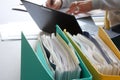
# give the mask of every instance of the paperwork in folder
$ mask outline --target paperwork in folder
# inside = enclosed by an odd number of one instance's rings
[[[106,44],[97,36],[93,37],[98,43],[103,51],[104,53],[104,55],[108,56],[106,57],[105,57],[101,54],[103,54],[100,50],[95,44],[94,42],[93,42],[88,38],[80,34],[76,35],[73,35],[73,36],[69,33],[67,33],[71,39],[73,39],[77,44],[80,48],[83,53],[90,62],[96,69],[97,70],[101,73],[103,74],[112,75],[120,75],[120,60],[118,58]],[[107,60],[111,61],[109,62],[109,64]],[[106,59],[107,58],[109,59]]]
[[[37,44],[36,50],[38,57],[38,58],[43,66],[51,77],[52,78],[54,78],[55,73],[51,66],[50,66],[49,62],[47,58],[47,56],[45,52],[44,48],[40,39],[39,38],[39,42]]]
[[[4,40],[17,40],[21,39],[21,32],[23,32],[26,36],[27,39],[37,39],[38,35],[40,32],[41,31],[37,25],[33,22],[13,22],[15,23],[11,23],[0,25],[0,29],[1,39]]]
[[[64,41],[64,40],[57,32],[56,35],[54,33],[50,34],[44,33],[44,32],[42,33],[41,31],[40,36],[39,41],[40,39],[40,41],[44,47],[45,53],[43,54],[47,55],[48,60],[51,65],[53,68],[55,72],[55,80],[69,80],[76,79],[80,78],[81,71],[81,67],[79,66],[80,62],[78,59],[74,50],[73,47],[72,47]],[[49,54],[49,58],[48,56]]]

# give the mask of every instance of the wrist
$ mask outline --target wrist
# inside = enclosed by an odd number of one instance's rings
[[[60,8],[64,7],[63,6],[63,0],[60,0],[61,3]]]

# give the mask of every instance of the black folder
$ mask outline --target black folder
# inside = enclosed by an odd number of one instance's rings
[[[39,27],[40,29],[46,32],[51,33],[55,32],[56,28],[55,30],[56,27],[54,26],[59,25],[62,30],[65,29],[66,29],[72,34],[82,33],[82,31],[75,17],[76,16],[71,15],[55,10],[48,8],[44,6],[33,3],[28,1],[22,0],[21,0],[23,4],[27,10],[30,14],[33,19]]]

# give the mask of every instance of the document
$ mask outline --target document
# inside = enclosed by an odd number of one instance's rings
[[[47,50],[48,52],[49,50],[50,55],[49,59],[48,59],[50,63],[54,64],[55,66],[55,80],[69,80],[76,79],[80,78],[81,69],[79,65],[80,63],[78,59],[75,54],[75,51],[66,43],[58,33],[56,33],[56,36],[54,33],[50,35],[48,34],[49,35],[45,34],[41,34],[40,36],[41,42],[43,45]]]
[[[42,44],[41,40],[39,38],[39,42],[37,44],[36,50],[38,58],[44,68],[45,70],[46,68],[46,70],[50,76],[52,78],[56,77],[55,76],[54,77],[55,73],[53,69],[50,65],[49,61],[46,54],[45,55],[45,51]]]
[[[104,57],[101,53],[101,52],[94,43],[95,42],[93,42],[89,39],[83,35],[82,34],[72,35],[68,32],[67,33],[67,34],[69,37],[70,38],[79,46],[82,52],[90,62],[96,69],[97,70],[103,74],[112,75],[119,75],[120,73],[120,69],[119,71],[120,65],[120,60],[118,58],[112,51],[97,35],[93,37],[99,44],[101,48],[104,52],[104,56],[105,54],[110,61],[109,64],[107,60],[106,61],[106,57]]]
[[[120,61],[117,56],[116,56],[111,49],[100,39],[100,37],[97,36],[95,36],[95,38],[96,39],[105,53],[107,55],[110,61],[110,64],[109,64],[112,67],[112,72],[111,73],[109,72],[110,70],[108,70],[108,74],[112,74],[112,75],[119,75],[120,71],[119,71],[119,67],[120,67]],[[105,71],[106,72],[106,71]],[[112,73],[113,72],[113,73]]]

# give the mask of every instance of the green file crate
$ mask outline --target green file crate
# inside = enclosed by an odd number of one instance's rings
[[[22,78],[19,80],[54,80],[54,78],[50,76],[46,70],[41,63],[38,58],[35,51],[31,46],[25,37],[23,33],[22,33],[21,48],[21,74],[20,78]],[[79,79],[72,79],[75,80],[92,80],[92,76],[90,72],[89,72],[87,68],[80,57],[80,56],[77,55],[78,58],[80,62],[80,64],[79,64],[82,70],[81,75],[80,74],[81,78]]]

